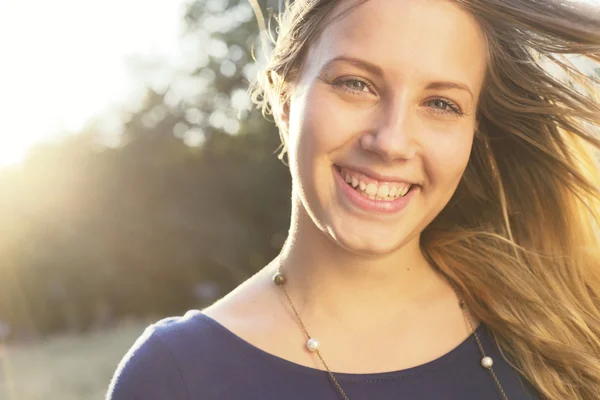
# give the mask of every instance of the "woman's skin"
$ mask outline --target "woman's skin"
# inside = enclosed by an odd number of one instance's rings
[[[287,142],[293,183],[292,226],[281,256],[220,301],[203,311],[244,339],[263,350],[296,363],[323,369],[317,358],[305,350],[305,338],[280,289],[270,279],[278,264],[289,279],[287,288],[309,332],[321,343],[321,353],[333,371],[356,373],[385,372],[420,365],[452,350],[471,333],[449,284],[430,267],[419,249],[419,234],[445,206],[455,190],[467,164],[476,127],[476,106],[485,73],[487,55],[484,36],[474,18],[451,2],[442,0],[371,0],[329,26],[311,48],[283,117],[288,130]],[[339,166],[389,180],[389,187],[413,183],[405,207],[395,212],[367,211],[352,201],[335,175]]]

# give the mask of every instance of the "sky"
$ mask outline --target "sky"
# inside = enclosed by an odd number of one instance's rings
[[[127,61],[138,56],[176,63],[179,56],[178,47],[186,0],[104,0],[100,1],[78,0],[0,0],[0,106],[0,168],[19,163],[34,144],[58,138],[63,134],[76,132],[95,116],[135,101],[142,88]]]

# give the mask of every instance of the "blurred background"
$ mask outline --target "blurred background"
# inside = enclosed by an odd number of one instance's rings
[[[258,69],[251,50],[261,62],[256,20],[249,0],[28,0],[0,0],[0,281],[0,400],[102,400],[118,362],[147,325],[164,317],[207,306],[258,270],[277,254],[285,238],[289,220],[290,183],[288,169],[275,157],[280,143],[275,126],[252,109],[246,89]],[[264,14],[278,11],[278,0],[260,0]],[[590,74],[600,74],[600,69],[588,65]]]
[[[248,0],[105,0],[101,1],[69,0],[0,0],[0,303],[0,400],[102,399],[118,362],[147,325],[158,319],[208,305],[255,272],[276,255],[286,235],[289,216],[290,183],[287,168],[276,157],[280,139],[274,125],[249,106],[248,82],[258,70],[251,51],[260,60],[256,19]],[[278,9],[276,1],[260,1],[263,11]]]

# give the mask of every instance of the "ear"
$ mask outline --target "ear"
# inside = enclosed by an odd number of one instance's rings
[[[281,108],[280,119],[282,127],[286,133],[289,132],[289,115],[290,113],[289,98],[282,106]]]

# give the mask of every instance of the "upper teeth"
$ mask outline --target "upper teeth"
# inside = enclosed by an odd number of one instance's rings
[[[392,199],[405,196],[411,185],[407,183],[393,183],[395,184],[383,183],[379,184],[372,182],[367,183],[352,175],[348,172],[344,172],[344,177],[346,182],[371,199]]]

